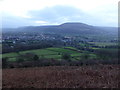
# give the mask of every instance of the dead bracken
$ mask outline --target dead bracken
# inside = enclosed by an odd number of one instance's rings
[[[120,66],[118,65],[96,65],[92,66],[53,66],[43,67],[25,68],[21,68],[7,69],[3,69],[3,88],[120,88],[119,86],[120,82],[119,71]]]

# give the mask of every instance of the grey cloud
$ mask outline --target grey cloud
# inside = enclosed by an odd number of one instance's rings
[[[18,17],[19,16],[14,16],[7,14],[2,14],[2,26],[3,28],[7,28],[11,27],[9,28],[13,27],[17,28],[15,27],[26,26],[34,24],[32,22],[32,21],[26,18]]]
[[[33,21],[34,20],[39,20],[51,22],[53,23],[54,22],[58,22],[58,23],[63,21],[64,19],[65,18],[71,21],[79,20],[83,18],[84,17],[86,17],[86,15],[80,10],[76,8],[68,6],[53,6],[55,7],[51,7],[45,8],[39,11],[32,11],[28,13],[32,16]]]
[[[74,7],[68,6],[56,6],[52,7],[47,7],[41,10],[37,10],[31,11],[28,12],[28,15],[32,17],[30,18],[24,18],[16,16],[14,16],[7,14],[3,14],[3,18],[2,16],[3,21],[2,23],[3,27],[13,27],[28,26],[40,25],[41,24],[36,24],[35,21],[44,21],[51,25],[52,24],[57,23],[59,24],[64,23],[69,21],[70,22],[80,22],[92,25],[103,26],[113,26],[111,25],[115,26],[116,23],[111,21],[110,23],[110,20],[105,16],[104,16],[100,13],[96,13],[93,15],[89,15],[88,13],[81,11],[81,10]],[[105,20],[102,19],[106,18],[105,19]]]

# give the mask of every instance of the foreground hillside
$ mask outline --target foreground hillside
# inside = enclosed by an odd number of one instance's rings
[[[120,78],[118,74],[118,73],[120,66],[116,65],[97,65],[95,66],[55,66],[43,67],[27,68],[23,68],[7,69],[3,69],[3,88],[118,88],[120,83]]]

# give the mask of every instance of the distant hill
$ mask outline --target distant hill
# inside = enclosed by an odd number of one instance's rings
[[[12,29],[14,28],[3,28],[3,32],[10,31],[29,32],[36,32],[49,33],[47,32],[51,33],[55,33],[68,34],[80,34],[85,35],[83,34],[87,35],[86,34],[92,35],[103,34],[107,35],[105,34],[110,34],[117,35],[117,27],[101,27],[89,25],[82,23],[75,23],[69,22],[71,23],[65,23],[60,25],[56,25],[42,26],[29,26],[16,28]]]

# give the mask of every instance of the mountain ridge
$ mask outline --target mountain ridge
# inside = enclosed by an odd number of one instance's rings
[[[59,33],[63,34],[61,33],[68,34],[90,34],[92,35],[97,34],[101,34],[105,33],[105,34],[109,33],[113,32],[111,33],[116,33],[117,29],[116,27],[102,27],[89,25],[84,23],[72,22],[66,22],[68,23],[64,23],[59,25],[53,25],[39,26],[26,26],[12,29],[12,28],[7,29],[3,29],[3,33],[5,31],[17,31],[21,32],[19,31],[24,32],[36,32],[49,33],[47,32],[52,33]]]

